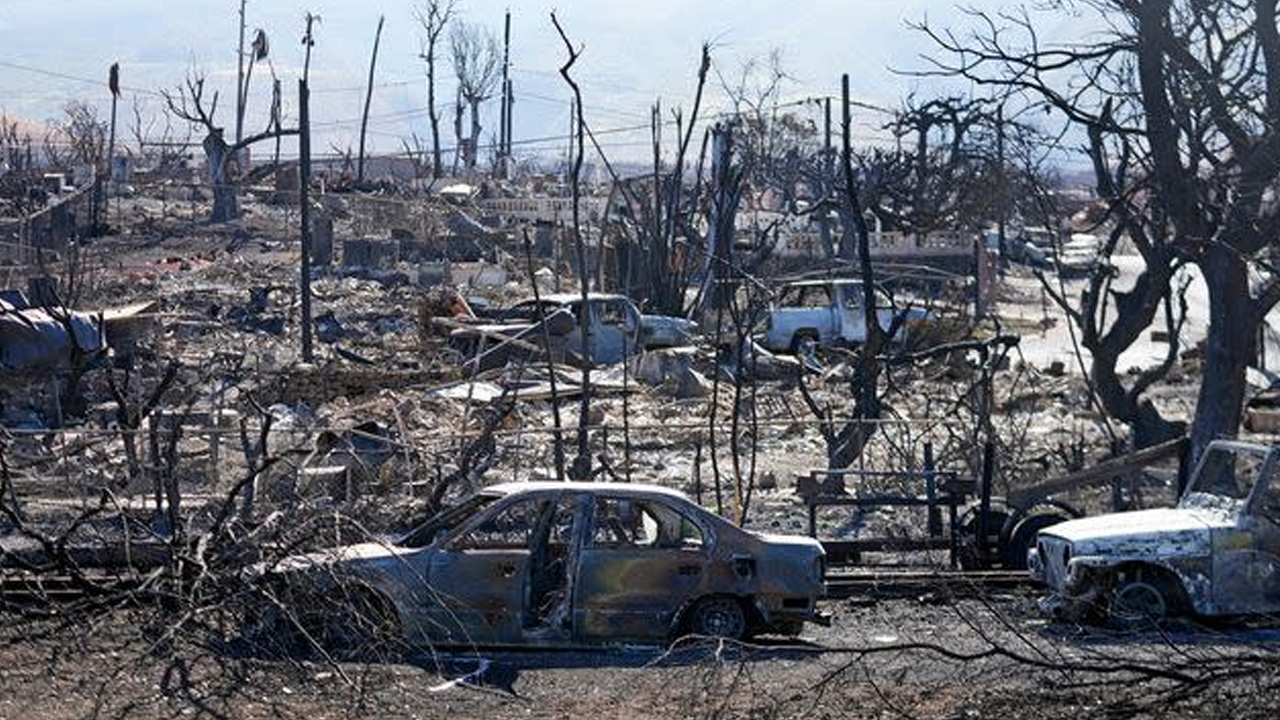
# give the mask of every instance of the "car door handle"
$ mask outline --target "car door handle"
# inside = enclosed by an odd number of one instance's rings
[[[503,577],[508,578],[513,576],[516,571],[515,563],[509,562],[499,565],[499,571]]]
[[[677,571],[678,575],[687,576],[695,576],[701,573],[701,566],[696,564],[685,564],[678,566]]]

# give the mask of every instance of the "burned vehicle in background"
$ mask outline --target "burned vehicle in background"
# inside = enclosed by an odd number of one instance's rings
[[[620,363],[626,356],[644,350],[690,344],[697,325],[690,320],[669,316],[641,314],[631,299],[623,295],[588,293],[585,307],[580,293],[559,293],[522,301],[501,312],[492,320],[477,319],[457,325],[450,322],[449,340],[451,345],[466,357],[474,359],[482,369],[502,366],[516,353],[542,350],[544,343],[555,361],[573,360],[596,365]]]
[[[797,351],[806,343],[848,345],[866,342],[867,327],[863,305],[863,285],[861,279],[818,279],[790,282],[783,287],[776,302],[771,303],[765,322],[762,344],[771,351]],[[915,327],[927,321],[929,313],[921,308],[899,307],[886,289],[877,285],[874,290],[877,323],[886,331],[895,330],[894,340],[901,340]]]
[[[824,553],[819,542],[803,537],[761,535],[737,527],[697,506],[681,493],[657,486],[634,484],[528,482],[495,485],[442,512],[397,541],[353,545],[287,559],[262,570],[255,583],[283,612],[284,626],[274,633],[300,632],[313,641],[353,647],[383,639],[411,644],[568,646],[605,642],[661,642],[686,633],[739,639],[760,632],[799,633],[805,621],[822,621],[815,604],[824,592]]]
[[[1280,611],[1280,489],[1276,482],[1280,449],[1238,441],[1213,441],[1204,452],[1176,507],[1117,513],[1068,521],[1041,530],[1027,561],[1033,577],[1044,582],[1053,593],[1042,604],[1059,615],[1075,620],[1109,619],[1125,624],[1180,615],[1229,616]]]

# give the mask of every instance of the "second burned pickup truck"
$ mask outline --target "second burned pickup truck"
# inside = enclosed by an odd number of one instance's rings
[[[785,285],[768,313],[762,344],[770,350],[795,352],[805,343],[854,345],[865,342],[867,333],[863,302],[863,283],[857,279],[817,279],[795,281]],[[897,307],[889,293],[878,285],[875,289],[876,315],[880,326],[887,331],[893,328],[895,317],[903,316],[894,339],[901,340],[910,329],[926,320],[930,314],[923,309]]]
[[[1110,620],[1126,625],[1180,615],[1215,616],[1270,614],[1280,611],[1280,485],[1280,448],[1237,441],[1215,440],[1206,448],[1176,507],[1109,514],[1068,521],[1041,530],[1027,561],[1032,575],[1052,592],[1041,605],[1070,620]]]

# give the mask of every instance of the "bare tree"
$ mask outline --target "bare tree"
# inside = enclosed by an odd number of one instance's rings
[[[875,198],[877,211],[897,228],[921,238],[940,229],[954,229],[979,222],[991,207],[993,178],[997,175],[994,145],[996,113],[989,100],[955,97],[943,97],[921,102],[909,97],[904,108],[888,126],[900,143],[894,166],[901,171],[880,180],[900,180],[879,183],[880,194]]]
[[[65,106],[63,120],[55,125],[45,138],[44,145],[45,156],[53,166],[89,165],[96,168],[106,152],[108,127],[97,117],[97,110],[92,106],[80,101],[72,101]]]
[[[236,165],[238,155],[241,150],[257,142],[282,136],[298,134],[298,128],[281,128],[272,123],[262,132],[249,136],[234,144],[227,144],[223,128],[215,123],[218,95],[215,90],[206,107],[205,88],[205,76],[192,72],[175,94],[167,91],[162,91],[169,109],[174,115],[202,128],[206,134],[202,144],[208,164],[214,199],[211,217],[212,222],[224,222],[240,216],[237,195],[240,170]]]
[[[436,101],[436,53],[439,41],[446,27],[455,14],[457,0],[427,0],[413,7],[413,16],[422,28],[419,57],[426,63],[427,85],[427,105],[432,137],[432,178],[440,178],[443,173],[440,140],[440,116]]]
[[[482,26],[458,21],[450,32],[450,47],[454,70],[458,81],[458,90],[461,100],[466,103],[470,113],[470,134],[464,150],[464,164],[469,169],[475,169],[481,132],[480,105],[491,97],[499,76],[501,54],[494,34]]]
[[[816,136],[816,128],[806,128],[794,117],[780,113],[779,99],[785,83],[794,80],[783,67],[781,50],[775,48],[764,59],[752,57],[740,62],[737,75],[728,77],[716,65],[716,74],[724,92],[728,95],[736,121],[734,137],[737,152],[742,156],[745,165],[752,168],[753,191],[759,196],[769,189],[781,192],[783,205],[791,206],[796,188],[780,170],[787,163],[789,143],[804,143]],[[816,147],[806,148],[817,151]]]
[[[36,168],[33,138],[28,133],[22,132],[17,121],[0,115],[0,179],[8,180],[10,175],[17,176],[29,173]]]
[[[690,286],[692,270],[701,258],[691,251],[700,235],[698,215],[707,134],[704,138],[692,184],[685,181],[685,173],[711,62],[710,45],[703,44],[692,107],[686,123],[684,112],[677,110],[673,114],[678,133],[674,161],[668,165],[664,163],[661,107],[655,103],[651,113],[652,173],[622,180],[615,175],[610,206],[614,216],[609,229],[621,236],[617,243],[617,275],[634,279],[630,294],[656,311],[674,314],[685,314],[686,291]],[[595,138],[586,128],[594,144]]]
[[[1188,0],[1084,0],[1052,5],[1085,9],[1099,17],[1110,34],[1072,45],[1041,46],[1030,14],[975,15],[982,30],[965,38],[921,24],[946,55],[931,71],[1020,92],[1087,133],[1099,195],[1108,202],[1108,219],[1114,227],[1103,251],[1108,254],[1126,237],[1141,256],[1144,266],[1130,289],[1113,290],[1108,273],[1095,272],[1075,313],[1084,345],[1091,351],[1093,379],[1103,404],[1116,418],[1157,431],[1167,423],[1141,393],[1159,377],[1145,372],[1127,386],[1115,369],[1117,355],[1144,333],[1162,309],[1172,317],[1173,279],[1181,265],[1197,265],[1208,287],[1210,320],[1204,370],[1192,428],[1192,457],[1197,457],[1211,438],[1236,434],[1242,410],[1246,367],[1256,361],[1256,329],[1280,297],[1280,276],[1266,257],[1280,228],[1280,206],[1274,199],[1280,179],[1280,41],[1274,0],[1192,2]],[[1251,270],[1261,281],[1251,283]]]

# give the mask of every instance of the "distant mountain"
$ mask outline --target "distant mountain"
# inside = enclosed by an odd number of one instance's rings
[[[0,111],[0,126],[3,130],[7,139],[10,126],[14,127],[19,138],[30,137],[33,143],[38,146],[47,134],[49,127],[47,123],[42,121],[36,121],[16,116]]]

